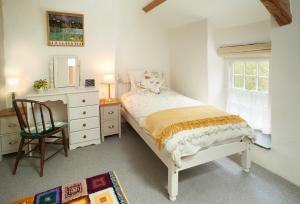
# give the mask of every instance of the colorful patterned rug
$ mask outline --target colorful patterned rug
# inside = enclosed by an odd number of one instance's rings
[[[35,195],[29,196],[17,201],[11,203],[13,204],[58,204],[62,203],[71,204],[128,204],[125,194],[124,194],[117,177],[113,171],[106,173],[82,180],[82,181],[64,185]]]

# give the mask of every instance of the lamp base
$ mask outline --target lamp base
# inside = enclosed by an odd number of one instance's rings
[[[106,101],[108,102],[112,102],[113,100],[113,98],[107,98]]]
[[[12,106],[10,110],[13,111],[14,111],[14,107],[13,102],[15,100],[15,96],[16,96],[15,92],[12,92],[12,105],[11,103]]]

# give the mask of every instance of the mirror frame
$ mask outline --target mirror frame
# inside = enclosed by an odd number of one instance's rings
[[[74,55],[56,55],[52,57],[50,63],[50,84],[50,88],[62,88],[75,87],[79,87],[80,85],[80,63],[78,57]],[[57,71],[56,60],[59,58],[63,58],[61,57],[71,58],[75,58],[77,63],[76,64],[76,73],[77,71],[76,81],[75,85],[62,86],[58,84],[57,85],[57,80],[55,80],[56,77],[58,72]]]

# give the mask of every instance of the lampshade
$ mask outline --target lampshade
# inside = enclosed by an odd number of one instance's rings
[[[114,74],[104,74],[103,79],[103,83],[111,84],[115,82],[115,79]]]
[[[8,92],[16,92],[17,89],[19,84],[19,79],[17,78],[9,78],[7,79],[6,80],[6,88]]]

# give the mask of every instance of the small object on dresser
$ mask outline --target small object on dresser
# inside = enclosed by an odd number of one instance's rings
[[[120,139],[121,135],[121,122],[120,105],[120,101],[117,99],[111,99],[109,100],[105,99],[101,99],[100,101],[101,121],[101,131],[102,141],[104,141],[104,138],[107,136],[118,134]]]
[[[42,79],[38,80],[33,83],[33,87],[38,94],[40,94],[44,93],[45,89],[46,91],[48,87],[48,81],[45,79]]]
[[[95,85],[95,79],[86,79],[85,82],[85,87],[94,87]]]

